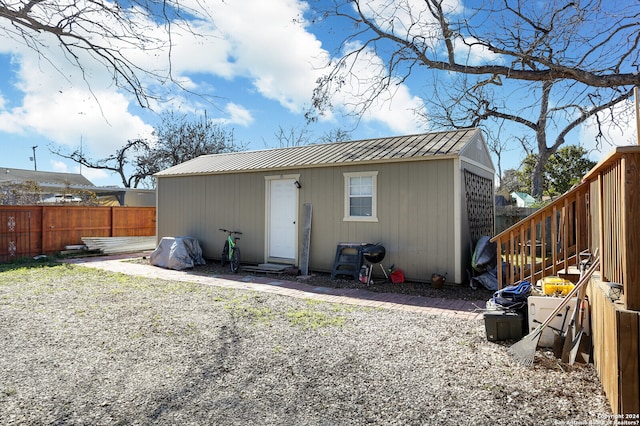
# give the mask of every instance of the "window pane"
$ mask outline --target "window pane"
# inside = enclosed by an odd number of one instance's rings
[[[372,216],[372,197],[350,197],[350,216]]]
[[[350,196],[372,196],[372,177],[351,177],[350,180],[350,189],[349,187]]]

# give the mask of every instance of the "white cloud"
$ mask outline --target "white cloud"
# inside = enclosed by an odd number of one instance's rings
[[[266,2],[262,0],[248,0],[241,2],[227,2],[216,5],[215,24],[222,37],[230,46],[229,55],[225,60],[232,61],[239,76],[248,78],[256,89],[262,96],[276,101],[292,112],[298,113],[302,111],[304,104],[309,102],[317,78],[320,74],[319,69],[328,62],[328,56],[321,46],[321,42],[304,28],[306,24],[301,18],[307,6],[304,2],[288,0]]]
[[[169,72],[188,89],[199,95],[195,97],[188,93],[172,91],[169,83],[165,86],[145,77],[142,82],[153,90],[169,95],[167,101],[151,103],[154,110],[179,109],[183,112],[196,112],[208,109],[205,101],[221,92],[220,80],[227,83],[224,88],[234,87],[224,100],[221,122],[247,127],[256,123],[252,112],[265,107],[247,103],[249,96],[257,96],[279,103],[283,108],[299,117],[309,103],[318,77],[328,71],[323,67],[330,62],[330,56],[303,18],[308,6],[306,2],[295,0],[196,1],[186,0],[208,7],[215,22],[200,20],[189,22],[193,32],[173,26],[171,68],[161,51],[126,50],[128,57],[143,69],[165,74]],[[55,48],[43,52],[43,56],[8,37],[0,38],[0,54],[11,55],[10,76],[2,84],[12,83],[22,97],[9,99],[4,91],[0,96],[0,131],[15,135],[28,134],[75,150],[82,140],[83,150],[95,160],[112,154],[129,139],[149,136],[154,129],[138,114],[134,97],[115,86],[112,72],[80,53],[81,69],[70,64],[62,50]],[[395,132],[401,133],[415,131],[417,121],[412,110],[423,108],[422,102],[403,84],[393,81],[393,97],[378,99],[362,119],[368,123],[382,123]],[[333,104],[339,112],[353,113],[352,107],[368,92],[365,86],[353,86],[351,91],[336,95]],[[357,70],[365,82],[376,69],[371,63],[380,64],[381,60],[372,53],[368,61],[356,64]],[[163,29],[146,23],[151,38],[166,41]],[[76,164],[56,161],[49,166],[57,170],[65,164],[72,171]],[[83,174],[95,173],[95,179],[106,180],[106,173],[83,169]],[[58,46],[52,37],[50,46]]]
[[[4,131],[15,133],[25,131],[35,132],[55,143],[72,147],[79,146],[82,137],[87,151],[99,157],[111,154],[129,139],[146,136],[151,133],[152,127],[144,123],[141,118],[128,112],[130,103],[126,96],[112,88],[110,81],[101,78],[89,81],[90,88],[83,83],[75,84],[60,78],[60,72],[47,62],[42,63],[31,53],[26,51],[21,58],[20,77],[19,85],[24,94],[21,105],[1,112]],[[64,72],[72,78],[82,81],[79,70],[67,67]]]
[[[580,127],[580,145],[587,149],[590,153],[589,157],[595,161],[599,161],[608,155],[614,147],[619,146],[638,145],[638,136],[633,99],[614,106],[614,115],[617,121],[616,125],[612,124],[608,115],[600,114],[600,120],[603,124],[603,131],[604,139],[603,143],[599,144],[596,138],[598,134],[598,126],[595,118],[591,118],[584,124]]]
[[[422,100],[415,96],[411,95],[409,88],[404,84],[393,78],[389,82],[388,87],[377,93],[376,89],[381,83],[381,78],[385,72],[385,65],[380,57],[375,54],[371,49],[365,48],[359,54],[357,58],[352,56],[344,68],[345,72],[339,80],[344,83],[338,92],[334,92],[331,96],[331,103],[347,114],[361,114],[363,121],[370,123],[376,122],[383,123],[395,133],[415,133],[421,130],[422,116],[426,116],[426,109]],[[345,54],[361,47],[355,43],[346,47]],[[366,110],[363,111],[364,100],[373,100]]]
[[[60,161],[54,160],[50,160],[50,164],[52,168],[52,170],[57,172],[64,173],[70,173],[67,163]]]
[[[288,0],[265,2],[261,0],[247,0],[242,2],[214,3],[215,33],[197,43],[186,43],[184,52],[179,45],[174,50],[175,57],[185,58],[174,69],[186,74],[196,71],[209,72],[230,80],[247,79],[263,97],[276,101],[293,113],[300,114],[309,103],[318,78],[329,70],[324,67],[330,62],[329,54],[316,37],[308,31],[307,24],[302,18],[308,6],[303,2]],[[407,86],[395,81],[393,97],[377,100],[369,111],[364,114],[363,120],[367,122],[380,122],[396,132],[417,131],[417,119],[412,110],[421,110],[424,104],[416,97],[411,95]],[[368,94],[364,86],[355,87],[349,92],[336,96],[333,103],[338,112],[350,114],[355,111],[351,108],[362,100],[358,97]],[[240,124],[244,126],[253,122],[246,108],[236,109],[239,104],[231,102],[224,108],[229,117],[221,122]],[[369,51],[369,57],[357,65],[357,74],[363,76],[362,82],[372,78],[374,72],[382,72],[379,68],[372,67],[370,61],[378,65],[382,64],[382,60]],[[208,43],[216,47],[206,51],[195,51],[196,44],[200,46]],[[458,8],[459,3],[454,0],[451,7]]]
[[[251,114],[251,112],[242,106],[231,102],[225,106],[224,111],[227,115],[227,117],[212,119],[213,122],[222,124],[227,125],[237,124],[241,126],[246,127],[253,123],[254,119]]]
[[[469,37],[464,40],[458,39],[455,40],[454,47],[455,54],[458,62],[463,64],[472,66],[486,64],[498,64],[502,63],[502,57],[490,51],[484,46],[477,44],[477,39]]]
[[[424,105],[421,99],[411,94],[406,86],[400,84],[397,89],[392,98],[380,101],[376,101],[366,113],[363,118],[367,122],[371,122],[375,121],[385,123],[395,134],[410,134],[425,131],[420,124],[424,122],[420,116],[416,114],[416,111],[425,111]]]
[[[131,99],[114,85],[111,71],[98,65],[83,54],[79,53],[83,69],[71,64],[59,49],[42,50],[42,55],[28,47],[16,48],[17,41],[5,39],[0,46],[0,53],[10,52],[13,73],[11,80],[22,97],[0,104],[0,131],[16,135],[25,135],[32,142],[35,138],[43,145],[54,144],[70,152],[79,147],[82,139],[83,150],[92,158],[99,159],[112,154],[129,139],[148,136],[153,129],[138,116],[130,112]],[[77,164],[60,160],[52,160],[48,166],[55,170],[73,169]],[[87,172],[97,179],[107,179],[107,173]],[[46,35],[41,36],[46,40]]]
[[[93,183],[100,186],[97,182],[107,179],[109,175],[105,170],[97,169],[93,169],[85,167],[81,167],[78,165],[72,166],[62,161],[51,159],[49,162],[52,170],[57,172],[66,173],[72,173],[81,174]]]

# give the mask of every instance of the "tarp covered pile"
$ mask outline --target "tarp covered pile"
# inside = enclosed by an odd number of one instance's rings
[[[481,236],[478,241],[472,257],[472,267],[474,271],[474,275],[471,279],[470,284],[471,288],[477,288],[481,286],[491,291],[498,290],[497,271],[496,244],[491,242],[489,236]]]
[[[158,246],[152,253],[150,257],[150,264],[168,269],[180,270],[192,268],[196,265],[203,265],[205,262],[202,256],[202,250],[197,238],[180,236],[181,237],[163,237]]]

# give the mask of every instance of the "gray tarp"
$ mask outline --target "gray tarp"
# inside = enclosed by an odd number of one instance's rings
[[[472,256],[472,266],[475,271],[479,273],[483,273],[495,268],[497,264],[497,244],[491,242],[489,236],[483,236],[479,238]]]
[[[488,290],[493,291],[498,290],[497,269],[498,268],[494,268],[472,278],[471,279],[470,284],[471,288],[476,289],[481,286]]]
[[[192,237],[179,237],[163,237],[158,246],[152,253],[150,257],[150,264],[169,269],[180,270],[192,268],[196,265],[200,265],[205,264],[202,254],[202,250],[197,239]]]

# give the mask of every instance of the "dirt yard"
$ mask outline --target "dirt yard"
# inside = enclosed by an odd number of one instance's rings
[[[249,291],[232,290],[204,285],[135,277],[65,264],[6,269],[0,273],[0,424],[76,424],[357,425],[567,425],[579,422],[604,424],[611,412],[592,365],[561,366],[551,355],[540,351],[532,368],[514,366],[504,345],[487,342],[483,322],[306,300]]]

